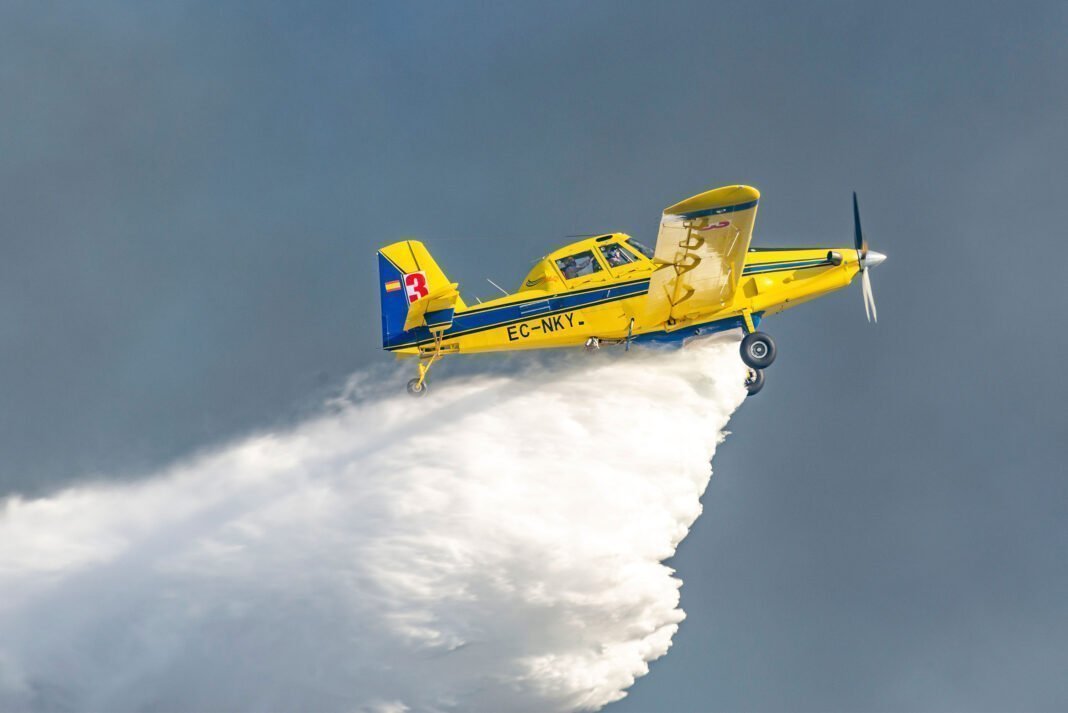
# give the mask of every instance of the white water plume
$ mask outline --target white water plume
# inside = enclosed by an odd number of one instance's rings
[[[284,432],[259,435],[189,460],[135,483],[94,484],[34,500],[8,499],[0,510],[0,710],[499,711],[595,710],[621,697],[652,660],[664,655],[681,620],[677,577],[664,565],[699,513],[713,453],[730,415],[745,398],[735,341],[705,342],[677,351],[581,355],[550,368],[532,366],[522,374],[437,381],[426,398],[364,395]]]

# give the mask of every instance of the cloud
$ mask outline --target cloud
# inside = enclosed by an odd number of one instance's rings
[[[0,518],[0,709],[422,711],[596,709],[618,698],[667,649],[684,613],[678,608],[680,582],[665,564],[700,512],[712,456],[730,415],[743,399],[742,368],[733,342],[704,342],[676,352],[599,353],[515,374],[436,382],[427,398],[382,394],[369,373],[354,376],[351,397],[289,431],[259,435],[189,460],[138,482],[73,488],[39,500],[8,499]]]

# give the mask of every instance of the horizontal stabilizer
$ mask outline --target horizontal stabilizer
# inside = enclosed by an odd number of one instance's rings
[[[422,326],[427,326],[432,332],[447,329],[451,326],[459,295],[457,283],[450,283],[432,291],[426,296],[416,300],[409,305],[404,326],[406,332]]]

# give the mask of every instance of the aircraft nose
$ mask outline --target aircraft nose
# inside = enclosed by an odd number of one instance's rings
[[[886,259],[887,255],[874,251],[868,251],[865,257],[861,261],[863,267],[867,268],[876,266],[882,263]]]

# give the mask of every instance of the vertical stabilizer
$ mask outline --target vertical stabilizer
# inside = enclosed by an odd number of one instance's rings
[[[388,350],[414,345],[414,341],[428,339],[430,334],[426,326],[404,330],[409,304],[447,286],[450,282],[422,243],[414,240],[405,240],[387,246],[378,251],[383,348]],[[463,309],[466,305],[457,297],[456,308]]]

